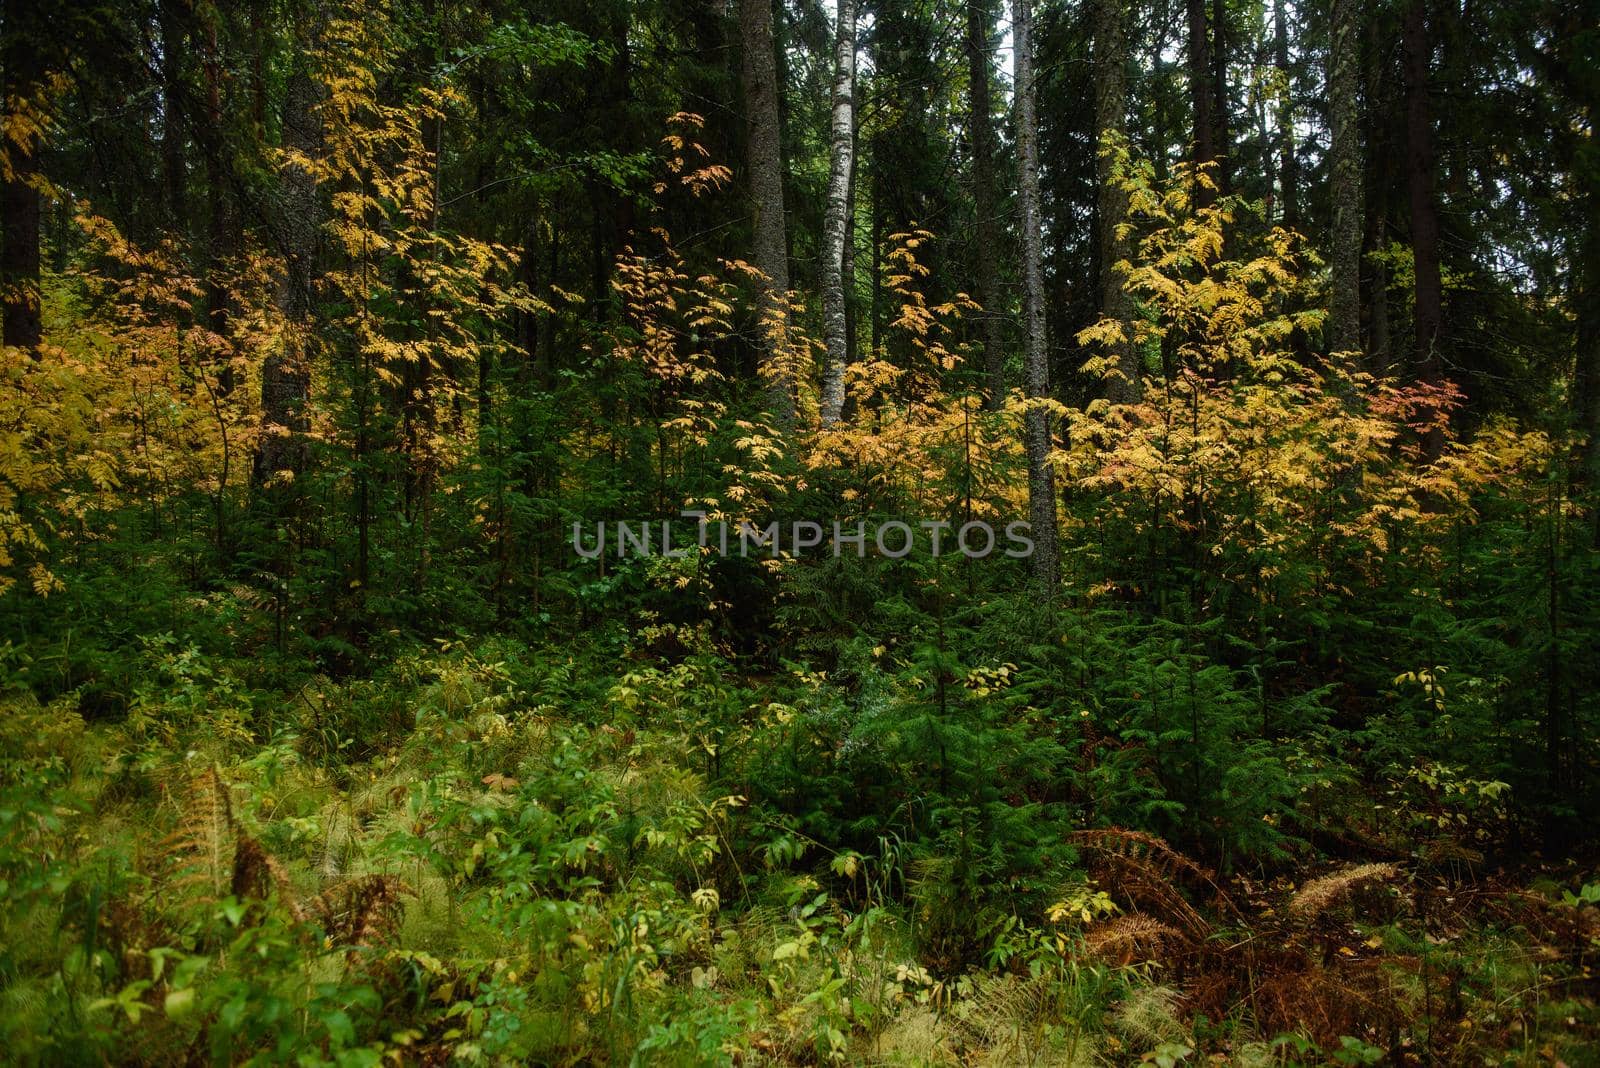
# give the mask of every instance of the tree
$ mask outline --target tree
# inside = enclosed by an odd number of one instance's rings
[[[179,5],[172,0],[159,0],[157,18],[160,34],[161,115],[162,119],[161,153],[163,177],[171,226],[176,234],[182,235],[187,227],[187,190],[186,127],[192,124],[192,118],[185,114],[186,91],[183,82],[188,30],[183,10],[188,4]]]
[[[1044,319],[1044,292],[1035,79],[1031,37],[1031,0],[1012,0],[1015,59],[1014,119],[1019,158],[1018,194],[1019,198],[1024,290],[1024,359],[1027,408],[1024,417],[1024,437],[1027,456],[1029,510],[1034,548],[1031,563],[1035,585],[1052,593],[1058,578],[1057,522],[1049,410],[1050,395]]]
[[[844,371],[849,358],[846,291],[844,271],[846,242],[850,220],[850,188],[853,176],[854,125],[853,108],[855,53],[855,13],[853,0],[838,0],[835,67],[830,134],[830,170],[824,226],[822,275],[823,315],[827,352],[821,392],[821,423],[832,426],[841,417],[844,400]]]
[[[322,133],[317,108],[320,90],[310,71],[302,65],[289,76],[283,104],[284,158],[280,168],[275,237],[285,262],[276,304],[283,321],[281,341],[268,353],[262,368],[261,400],[263,429],[256,459],[255,477],[258,485],[267,485],[286,471],[292,479],[302,471],[304,460],[304,435],[308,425],[306,411],[310,382],[312,290],[319,220],[316,178],[310,164],[320,148]]]
[[[1406,104],[1407,178],[1414,271],[1414,373],[1421,381],[1434,382],[1440,378],[1439,337],[1442,320],[1442,288],[1439,251],[1439,221],[1436,201],[1432,121],[1429,80],[1432,45],[1427,27],[1427,0],[1409,0],[1402,19]]]
[[[761,342],[761,372],[767,387],[769,410],[782,426],[791,424],[794,416],[794,371],[788,364],[787,345],[789,274],[787,256],[777,78],[773,36],[771,0],[741,0],[739,4],[749,186],[754,225],[752,248],[754,266],[764,276],[758,283]]]
[[[1216,98],[1212,83],[1213,74],[1210,57],[1210,47],[1205,0],[1186,0],[1188,40],[1187,45],[1187,62],[1192,124],[1191,134],[1192,158],[1198,166],[1216,161],[1215,123],[1212,111]],[[1203,201],[1209,198],[1210,193],[1203,185],[1196,193]]]
[[[207,118],[203,138],[208,207],[206,250],[208,265],[206,302],[209,328],[219,339],[228,340],[231,328],[231,296],[222,278],[221,261],[238,251],[239,239],[232,195],[228,179],[230,169],[225,158],[225,121],[223,103],[224,62],[218,26],[221,13],[209,8],[204,21],[203,66]],[[231,394],[235,384],[231,364],[225,360],[219,374],[219,389],[223,395]]]
[[[1116,177],[1114,151],[1125,142],[1127,97],[1126,83],[1127,48],[1125,0],[1096,0],[1094,11],[1094,71],[1096,128],[1099,139],[1096,173],[1097,191],[1096,211],[1100,314],[1120,324],[1123,337],[1113,345],[1118,374],[1107,382],[1107,397],[1114,403],[1136,403],[1140,392],[1140,373],[1138,355],[1133,342],[1133,308],[1117,265],[1128,258],[1128,244],[1118,231],[1127,210],[1128,198],[1124,184]]]
[[[1279,154],[1278,175],[1282,226],[1293,230],[1300,225],[1299,208],[1299,164],[1294,126],[1293,68],[1290,63],[1286,2],[1282,0],[1273,0],[1274,47],[1274,64],[1279,94],[1276,117]]]
[[[1228,53],[1226,0],[1213,0],[1211,26],[1212,40],[1210,52],[1213,65],[1211,87],[1214,98],[1212,104],[1212,120],[1214,124],[1213,145],[1218,167],[1217,179],[1220,190],[1225,193],[1231,190],[1231,151],[1229,82],[1227,73]]]
[[[40,273],[41,207],[39,146],[43,135],[43,95],[46,86],[41,17],[33,14],[31,4],[7,4],[0,27],[0,96],[3,100],[4,143],[0,145],[0,341],[37,355],[41,339]]]
[[[1578,241],[1579,262],[1575,263],[1572,290],[1578,310],[1575,334],[1575,356],[1572,393],[1574,423],[1583,443],[1577,455],[1576,480],[1580,488],[1590,496],[1592,542],[1600,548],[1600,194],[1591,190],[1585,205],[1585,232]]]
[[[966,7],[966,46],[969,82],[968,126],[972,157],[972,177],[975,219],[975,296],[981,308],[981,339],[985,380],[985,400],[990,409],[998,409],[1005,399],[1004,360],[998,262],[1000,231],[994,172],[995,141],[990,80],[990,39],[994,18],[988,0],[968,0]]]
[[[1361,192],[1363,169],[1360,157],[1357,95],[1359,76],[1358,4],[1351,0],[1332,0],[1328,84],[1331,142],[1329,166],[1332,209],[1331,244],[1332,301],[1328,333],[1330,352],[1344,353],[1360,351],[1360,282],[1363,233]]]

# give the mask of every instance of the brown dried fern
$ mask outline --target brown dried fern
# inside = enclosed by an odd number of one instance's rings
[[[1300,971],[1275,971],[1265,975],[1252,994],[1251,1003],[1258,1020],[1271,1032],[1306,1031],[1322,1044],[1335,1043],[1341,1035],[1360,1035],[1364,1029],[1376,1027],[1395,1019],[1398,1007],[1387,978],[1374,961],[1334,968],[1313,967]]]
[[[1241,915],[1235,904],[1219,885],[1210,871],[1192,860],[1155,835],[1121,828],[1103,828],[1076,832],[1068,837],[1071,843],[1094,856],[1096,864],[1107,877],[1101,881],[1147,909],[1167,916],[1195,938],[1205,938],[1212,927],[1190,903],[1178,887],[1185,883],[1206,889],[1219,909],[1234,917]]]
[[[1313,879],[1304,884],[1290,901],[1289,910],[1294,917],[1304,922],[1311,922],[1330,907],[1350,894],[1356,887],[1369,882],[1392,878],[1399,872],[1398,866],[1391,863],[1368,863],[1354,866]]]
[[[191,777],[179,802],[179,820],[176,828],[161,844],[160,857],[172,873],[171,887],[186,891],[197,889],[199,900],[214,900],[226,892],[234,864],[234,821],[229,788],[214,765]]]
[[[1076,831],[1069,836],[1069,841],[1079,848],[1110,855],[1141,858],[1156,870],[1171,878],[1187,877],[1199,881],[1211,882],[1211,873],[1155,835],[1129,829],[1112,827]]]
[[[162,843],[161,856],[170,873],[167,888],[190,894],[190,904],[209,903],[227,895],[243,900],[265,901],[275,890],[281,904],[297,922],[305,918],[292,884],[282,865],[251,835],[238,824],[232,809],[230,787],[214,765],[191,777],[182,796],[178,826]]]
[[[370,874],[343,882],[325,890],[314,899],[314,909],[330,944],[347,946],[353,951],[380,945],[390,940],[398,930],[404,915],[403,897],[414,894],[400,879],[385,874]]]
[[[1120,966],[1128,964],[1137,959],[1155,959],[1170,948],[1185,945],[1189,937],[1178,929],[1143,913],[1133,912],[1092,928],[1085,937],[1085,945],[1094,957],[1104,962]]]
[[[265,900],[275,890],[280,902],[297,922],[306,918],[297,900],[292,883],[282,865],[251,836],[237,830],[230,892],[237,898]]]

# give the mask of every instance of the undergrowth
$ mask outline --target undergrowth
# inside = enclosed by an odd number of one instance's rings
[[[1188,765],[1166,766],[1157,734],[1106,702],[1059,721],[1034,714],[1046,682],[1006,662],[963,663],[977,648],[947,634],[945,647],[851,645],[830,674],[799,667],[756,677],[705,649],[673,657],[496,639],[412,648],[364,678],[295,674],[248,660],[199,660],[174,641],[148,643],[145,684],[121,717],[86,723],[78,688],[46,702],[14,683],[5,696],[0,815],[0,1028],[17,1063],[232,1063],[869,1064],[1328,1063],[1589,1063],[1600,1022],[1593,1000],[1600,911],[1580,869],[1506,864],[1512,816],[1488,842],[1464,833],[1453,808],[1496,804],[1495,790],[1436,767],[1384,778],[1328,743],[1233,754],[1236,766],[1270,758],[1279,773],[1210,824],[1192,814]],[[1359,835],[1371,854],[1344,859],[1326,845]],[[1263,829],[1243,837],[1231,829],[1243,804]],[[1208,781],[1198,789],[1227,793],[1227,771]],[[1207,671],[1170,659],[1150,671]]]

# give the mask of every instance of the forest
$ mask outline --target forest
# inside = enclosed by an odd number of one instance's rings
[[[1600,4],[1587,0],[2,0],[0,44],[0,1060],[20,1065],[1417,1065],[1600,1065]]]

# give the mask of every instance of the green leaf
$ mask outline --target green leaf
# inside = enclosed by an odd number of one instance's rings
[[[170,1019],[180,1019],[191,1013],[195,1007],[196,995],[195,989],[191,987],[169,991],[164,1000],[164,1012]]]

